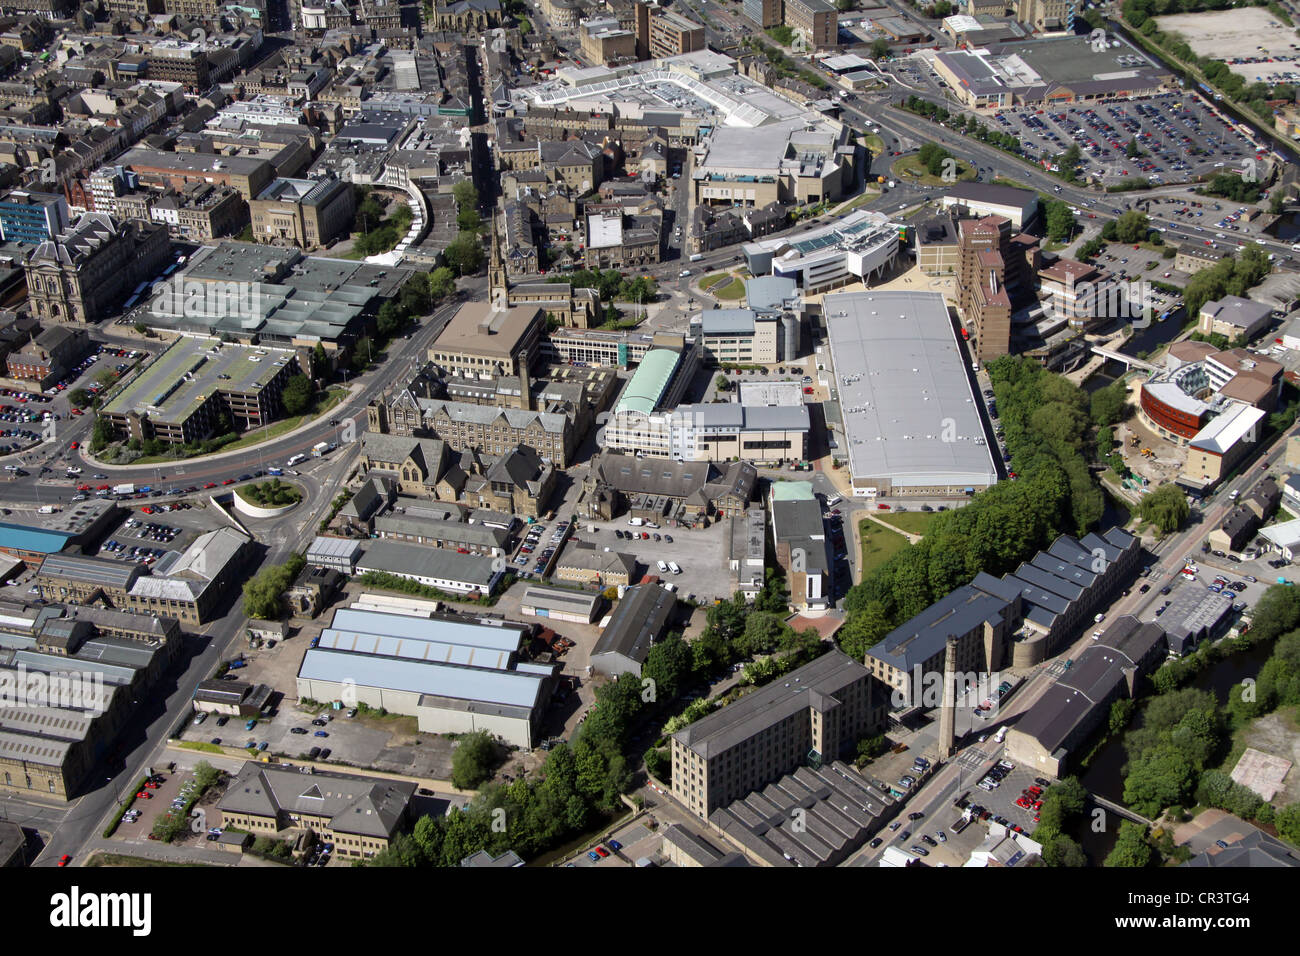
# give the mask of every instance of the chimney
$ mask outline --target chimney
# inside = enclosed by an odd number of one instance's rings
[[[534,410],[531,390],[529,353],[526,349],[520,351],[517,360],[517,373],[520,383],[522,408],[530,411]]]
[[[957,638],[950,637],[946,643],[943,678],[943,695],[940,722],[938,746],[940,758],[945,759],[951,756],[954,752],[956,696],[955,679],[957,652]]]

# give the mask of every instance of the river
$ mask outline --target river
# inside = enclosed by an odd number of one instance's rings
[[[1229,689],[1248,677],[1255,677],[1273,652],[1272,642],[1232,655],[1202,672],[1187,686],[1212,691],[1221,703],[1225,699]],[[1094,755],[1080,779],[1086,789],[1122,805],[1124,778],[1123,769],[1127,759],[1122,743],[1122,736],[1117,736],[1106,742]],[[1099,865],[1115,844],[1119,821],[1109,814],[1105,817],[1106,829],[1099,833],[1093,832],[1090,807],[1083,820],[1070,835],[1078,841],[1094,865]],[[1144,709],[1139,709],[1129,727],[1137,728],[1143,725]]]

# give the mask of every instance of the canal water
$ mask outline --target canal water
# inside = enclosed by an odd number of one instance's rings
[[[1288,212],[1278,217],[1264,232],[1281,241],[1288,241],[1293,242],[1300,238],[1300,217],[1294,212]]]
[[[1212,691],[1220,702],[1224,701],[1229,690],[1247,677],[1255,677],[1273,652],[1273,643],[1266,643],[1232,655],[1199,674],[1188,686]],[[1109,740],[1095,754],[1080,779],[1087,790],[1118,803],[1123,803],[1124,769],[1127,759],[1120,735]],[[1070,835],[1079,842],[1093,864],[1098,866],[1116,843],[1119,822],[1112,813],[1105,816],[1105,831],[1098,833],[1093,831],[1092,807],[1088,807],[1083,820]],[[1136,728],[1143,726],[1143,710],[1139,709],[1129,727]]]

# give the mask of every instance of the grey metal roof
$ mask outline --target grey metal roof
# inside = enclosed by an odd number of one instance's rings
[[[126,590],[141,573],[140,566],[106,559],[67,554],[46,555],[37,574],[64,578],[108,588]]]
[[[970,584],[955,590],[890,633],[880,642],[867,651],[867,655],[899,670],[910,671],[914,666],[921,665],[944,650],[948,638],[966,634],[985,622],[996,623],[1007,620],[1014,611],[1007,599],[986,592]]]
[[[364,554],[357,563],[358,571],[378,571],[449,580],[481,587],[487,586],[494,576],[493,559],[485,556],[462,554],[444,549],[383,539],[368,541]]]
[[[977,407],[969,372],[957,344],[955,331],[942,296],[938,293],[876,292],[828,294],[823,303],[847,441],[851,473],[855,479],[887,475],[896,486],[991,486],[999,480]]]
[[[531,628],[527,625],[492,619],[473,620],[444,616],[416,617],[404,614],[341,607],[334,614],[330,626],[335,629],[390,636],[407,641],[433,641],[462,646],[490,649],[511,653],[517,650],[523,637]]]
[[[383,657],[319,647],[307,650],[298,673],[299,679],[318,680],[339,683],[350,681],[361,687],[376,687],[462,701],[473,704],[504,705],[530,711],[539,706],[545,681],[542,676],[499,670],[487,670],[428,661]]]
[[[352,539],[316,536],[307,552],[308,561],[324,558],[346,558],[353,559],[361,552],[361,545],[359,541]]]
[[[521,606],[542,608],[589,616],[593,613],[597,603],[602,599],[599,593],[578,592],[566,589],[533,585],[529,585],[524,591],[520,600]]]
[[[864,666],[838,650],[831,651],[766,686],[691,724],[674,735],[674,739],[704,757],[721,753],[779,723],[792,714],[811,706],[813,694],[832,697],[847,685],[869,677],[870,673]]]
[[[663,636],[676,605],[676,595],[659,585],[643,585],[628,588],[611,616],[610,622],[605,628],[591,653],[593,661],[599,656],[607,654],[617,655],[639,665],[643,664],[653,642]]]
[[[1082,721],[1099,721],[1102,711],[1108,712],[1114,688],[1126,680],[1125,672],[1145,657],[1155,645],[1165,640],[1165,631],[1155,623],[1143,623],[1130,616],[1124,616],[1112,623],[1098,640],[1084,649],[1071,666],[1014,725],[1014,729],[1035,739],[1049,755],[1062,746]]]

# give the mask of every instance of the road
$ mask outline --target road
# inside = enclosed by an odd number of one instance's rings
[[[1159,589],[1174,580],[1188,557],[1199,555],[1203,538],[1235,506],[1229,495],[1234,489],[1244,493],[1273,468],[1285,453],[1287,439],[1300,432],[1299,424],[1280,436],[1263,456],[1235,478],[1223,484],[1214,496],[1193,510],[1194,519],[1187,527],[1147,549],[1157,560],[1147,562],[1152,569],[1146,581],[1152,588],[1144,595],[1136,588],[1113,603],[1105,613],[1109,622],[1128,614],[1139,618],[1150,606],[1164,602]],[[1005,750],[990,737],[982,743],[970,741],[943,765],[907,805],[906,811],[922,810],[928,819],[936,819],[937,811],[945,809],[960,791],[969,787]],[[1030,677],[988,723],[989,734],[1000,725],[1014,725],[1017,718],[1037,703],[1057,679],[1049,669],[1052,661],[1038,666]],[[878,849],[863,847],[846,861],[846,866],[872,866],[888,844],[888,840]],[[1075,660],[1093,642],[1086,628],[1073,645],[1055,657],[1053,661]]]
[[[241,636],[244,624],[237,588],[230,597],[226,613],[194,634],[185,634],[181,668],[164,677],[152,698],[146,701],[117,739],[124,742],[121,754],[95,770],[87,785],[91,790],[65,806],[9,796],[0,803],[6,819],[41,830],[48,843],[36,863],[51,866],[65,852],[81,864],[85,849],[96,844],[116,801],[126,794],[120,790],[138,779],[146,766],[165,762],[165,738],[189,710],[197,684],[208,677]],[[304,550],[341,485],[360,445],[355,440],[299,478],[308,492],[305,504],[277,520],[257,524],[258,541],[267,548],[260,566],[283,563],[290,554]],[[464,295],[435,311],[408,339],[395,343],[386,365],[368,374],[361,386],[333,413],[341,422],[360,417],[364,428],[364,405],[392,381],[392,369],[420,359],[462,301]],[[249,449],[230,457],[185,463],[185,482],[191,484],[224,478],[250,467],[256,453]],[[292,435],[274,440],[261,451],[269,461],[307,450],[318,441],[338,439],[338,431],[324,422],[318,422]],[[22,500],[24,495],[50,497],[50,489],[32,477],[0,488],[0,497]],[[112,469],[113,480],[155,481],[160,466]],[[482,280],[465,283],[469,298],[481,290]],[[87,472],[108,466],[86,463]],[[162,466],[170,474],[178,474],[175,466]]]

